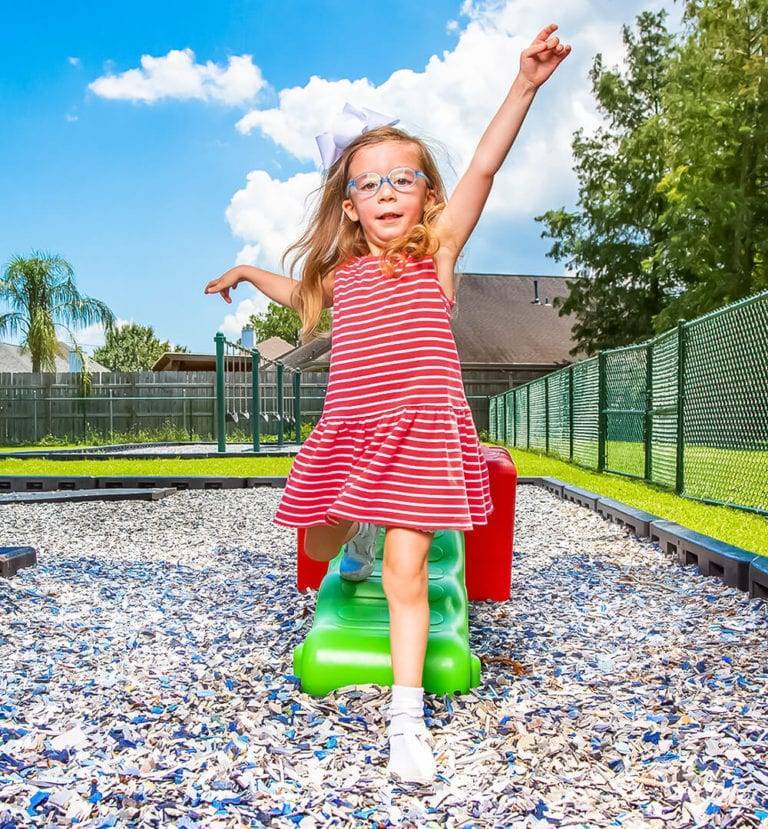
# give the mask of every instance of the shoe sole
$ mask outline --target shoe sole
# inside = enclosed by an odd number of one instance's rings
[[[401,784],[424,785],[434,784],[436,781],[436,777],[416,779],[404,778],[398,772],[387,769],[389,776]]]
[[[357,574],[344,574],[340,573],[340,577],[345,580],[353,582],[360,582],[364,581],[368,579],[372,573],[374,568],[372,566],[369,572],[365,573]]]

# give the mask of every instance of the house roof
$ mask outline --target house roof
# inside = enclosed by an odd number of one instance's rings
[[[155,371],[215,371],[215,353],[164,352],[149,369]],[[272,336],[262,341],[256,345],[261,356],[270,360],[275,360],[287,352],[294,350],[294,345],[278,336]],[[249,364],[249,357],[245,355],[245,359]]]
[[[22,353],[21,346],[9,343],[0,342],[0,373],[21,373],[32,372],[32,360],[30,352]],[[57,353],[54,358],[55,362],[55,372],[60,373],[66,373],[70,371],[68,358],[69,346],[61,341],[57,341]],[[86,355],[88,368],[92,372],[110,372],[111,370]]]
[[[568,297],[569,291],[564,277],[517,274],[492,274],[461,272],[456,274],[456,305],[453,310],[452,327],[462,368],[550,368],[574,362],[588,355],[569,355],[573,346],[572,329],[575,319],[572,315],[560,316],[551,301],[557,296]],[[328,370],[330,363],[332,328],[330,332],[318,332],[310,342],[295,346],[279,337],[271,337],[256,345],[263,357],[273,360],[279,358],[286,366],[306,370]],[[153,366],[151,370],[215,370],[215,355],[165,352]]]
[[[514,274],[510,275],[488,274],[463,272],[456,274],[456,305],[453,310],[452,327],[462,368],[499,368],[548,367],[567,364],[582,358],[568,354],[573,345],[572,328],[575,320],[572,315],[560,316],[551,301],[557,296],[566,297],[570,294],[565,277]],[[330,337],[320,337],[285,354],[281,359],[286,365],[308,369],[325,369],[329,368],[332,333]]]

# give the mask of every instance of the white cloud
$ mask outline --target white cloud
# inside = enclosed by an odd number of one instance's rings
[[[69,56],[67,60],[68,60],[69,64],[73,66],[79,66],[80,64],[80,59],[77,57],[73,56]]]
[[[74,329],[73,333],[76,340],[88,354],[92,354],[94,348],[100,347],[104,345],[106,340],[105,331],[101,323],[95,323],[85,327]],[[63,342],[72,346],[72,338],[66,330],[62,328],[57,328],[57,337]],[[121,319],[116,320],[116,327],[120,328],[132,321]]]
[[[229,340],[236,341],[240,336],[243,328],[248,322],[251,315],[265,312],[269,301],[263,294],[258,294],[256,298],[248,298],[241,301],[237,304],[234,312],[225,315],[224,319],[219,328]],[[237,290],[242,290],[239,286]]]
[[[79,120],[79,116],[75,114],[67,113],[65,116],[66,121],[71,122],[75,122]]]
[[[225,214],[233,233],[250,243],[238,255],[241,260],[275,271],[281,268],[280,259],[284,251],[301,233],[312,206],[311,194],[321,183],[320,173],[299,173],[284,181],[274,179],[264,170],[255,170],[248,173],[246,186],[234,194]]]
[[[214,101],[234,105],[253,99],[265,86],[261,70],[252,63],[252,55],[230,56],[226,68],[209,61],[204,64],[196,63],[194,50],[187,48],[182,50],[170,50],[165,56],[157,57],[145,54],[140,57],[141,68],[131,69],[118,74],[105,74],[89,84],[89,88],[102,98],[140,101],[150,103],[166,98]]]

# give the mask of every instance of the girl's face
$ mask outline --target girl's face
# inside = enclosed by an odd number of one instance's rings
[[[343,210],[352,221],[359,221],[372,255],[380,255],[388,242],[406,233],[423,219],[424,208],[434,203],[434,194],[423,177],[417,176],[414,184],[409,191],[396,190],[387,182],[383,182],[378,191],[372,194],[359,191],[356,187],[350,188],[342,205]],[[420,153],[415,145],[395,141],[384,141],[377,144],[360,148],[353,156],[348,171],[348,181],[366,172],[375,172],[385,176],[394,168],[404,166],[415,170],[420,169]],[[380,218],[388,213],[399,214],[395,219]]]

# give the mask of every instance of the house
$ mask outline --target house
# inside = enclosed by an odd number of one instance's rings
[[[0,342],[0,374],[7,374],[28,373],[32,372],[32,358],[30,352],[22,353],[21,346],[9,343]],[[57,340],[57,353],[55,357],[55,372],[64,373],[80,370],[79,361],[74,352],[68,344]],[[107,372],[111,371],[108,367],[101,365],[86,354],[89,372]]]
[[[215,353],[204,353],[164,352],[152,366],[150,370],[155,371],[215,371]],[[294,350],[295,346],[281,337],[273,336],[259,343],[258,348],[261,356],[273,361]],[[252,347],[252,330],[245,328],[243,332],[243,342],[246,347]],[[250,366],[249,357],[244,357]],[[251,336],[249,341],[248,337],[249,332]]]

